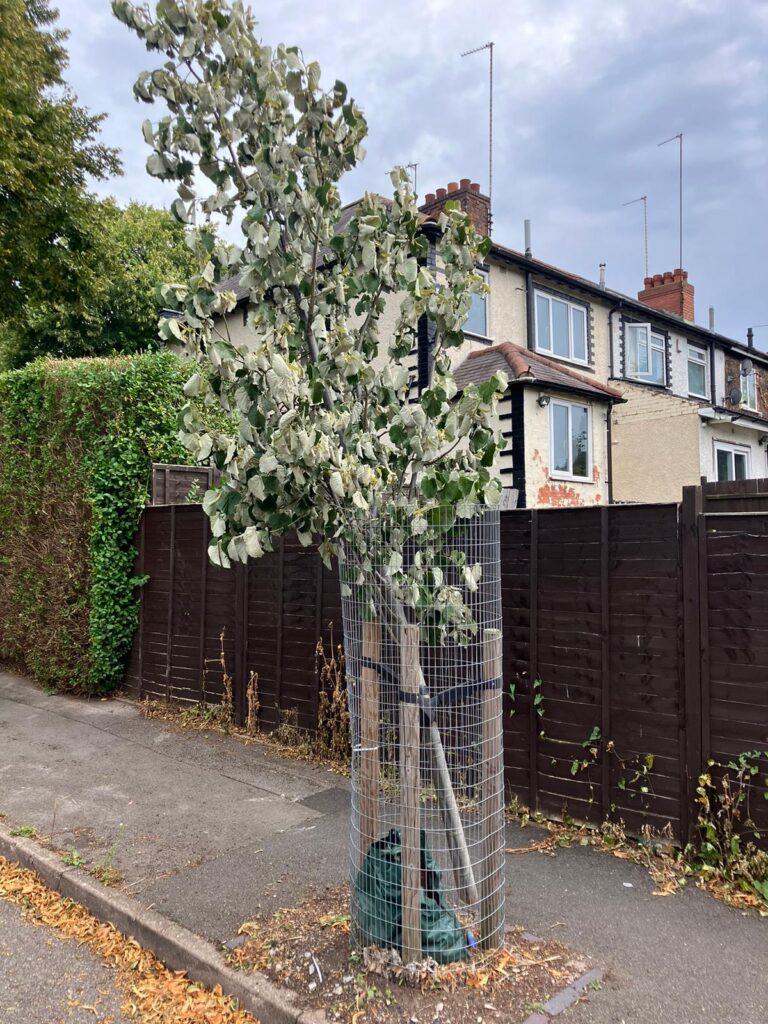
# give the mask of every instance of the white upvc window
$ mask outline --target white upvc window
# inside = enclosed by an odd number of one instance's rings
[[[489,324],[489,295],[487,292],[482,294],[473,293],[471,299],[471,307],[463,329],[465,333],[485,338],[490,337]],[[488,273],[479,269],[475,272],[488,284]]]
[[[666,385],[666,340],[664,336],[654,332],[650,323],[626,323],[624,335],[625,347],[625,375],[629,378],[662,385]]]
[[[708,395],[707,350],[694,345],[688,344],[688,358],[687,362],[688,382],[688,393],[692,396],[706,399]]]
[[[714,448],[716,476],[717,481],[725,481],[744,480],[750,478],[750,448],[721,441],[714,441]]]
[[[578,363],[589,365],[588,342],[587,307],[582,304],[535,290],[535,343],[537,351]]]
[[[591,480],[590,472],[591,460],[591,430],[589,406],[552,399],[550,406],[550,476],[554,478],[564,478],[578,480]]]
[[[757,411],[758,407],[757,402],[757,387],[756,372],[754,369],[743,376],[742,391],[742,406],[752,411]]]

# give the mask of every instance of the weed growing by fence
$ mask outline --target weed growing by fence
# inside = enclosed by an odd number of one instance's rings
[[[726,893],[753,893],[768,905],[768,853],[755,845],[764,837],[754,823],[751,800],[768,800],[768,751],[742,752],[735,760],[722,764],[710,759],[707,771],[699,777],[697,791],[699,817],[700,843],[689,852],[696,869],[706,881],[725,889]]]
[[[185,374],[179,359],[167,352],[135,356],[76,360],[42,360],[15,372],[0,373],[0,655],[51,688],[103,693],[119,686],[138,618],[134,537],[149,490],[152,461],[183,462],[188,458],[175,436]]]
[[[345,763],[349,762],[351,753],[348,698],[344,668],[345,661],[343,648],[340,643],[334,648],[332,626],[331,622],[330,656],[326,652],[322,638],[318,640],[316,651],[316,666],[319,684],[317,740],[320,753],[332,759]]]

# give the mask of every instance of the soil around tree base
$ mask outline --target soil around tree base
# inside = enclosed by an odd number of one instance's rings
[[[274,983],[292,992],[300,1004],[325,1011],[328,1021],[343,1024],[487,1024],[520,1024],[533,1014],[543,1011],[544,1005],[593,966],[590,961],[556,942],[541,940],[518,927],[507,932],[504,948],[491,954],[480,954],[462,963],[442,966],[426,961],[415,978],[392,951],[371,947],[360,952],[349,949],[349,888],[344,885],[313,894],[297,907],[281,910],[264,921],[247,921],[240,929],[242,940],[228,955],[232,966],[264,973]]]

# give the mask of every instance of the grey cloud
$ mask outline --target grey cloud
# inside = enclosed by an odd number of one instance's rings
[[[749,323],[768,323],[768,298],[763,283],[768,215],[768,8],[759,0],[685,0],[672,6],[663,0],[614,0],[518,0],[511,2],[440,0],[372,2],[278,0],[261,8],[254,3],[264,41],[297,43],[320,62],[328,79],[343,78],[364,108],[370,124],[367,159],[343,185],[347,201],[364,189],[387,190],[386,172],[394,163],[418,160],[421,193],[466,175],[487,184],[487,60],[484,53],[460,60],[459,52],[495,39],[494,235],[500,242],[520,247],[523,217],[532,218],[537,256],[594,279],[599,261],[607,261],[610,285],[633,294],[643,283],[641,209],[620,204],[646,192],[649,197],[651,272],[671,269],[677,262],[676,154],[673,145],[658,150],[656,143],[680,130],[685,132],[685,264],[696,287],[698,319],[705,323],[708,304],[718,307],[718,328],[740,338]],[[71,32],[69,81],[89,108],[109,112],[103,136],[123,151],[126,176],[104,188],[124,201],[133,198],[161,204],[170,201],[170,191],[147,176],[140,126],[149,109],[134,103],[131,88],[136,74],[154,58],[110,15],[107,0],[59,0],[62,22]]]

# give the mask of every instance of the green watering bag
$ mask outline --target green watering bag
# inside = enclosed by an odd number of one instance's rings
[[[355,880],[355,899],[358,910],[357,927],[360,941],[365,945],[402,949],[401,875],[402,871],[400,833],[393,828],[387,836],[371,844]],[[425,831],[421,830],[421,933],[423,958],[430,957],[443,964],[465,959],[474,943],[474,937],[462,927],[455,914],[445,902],[440,873],[427,847]]]

